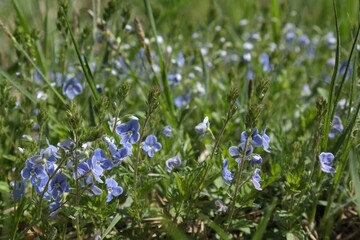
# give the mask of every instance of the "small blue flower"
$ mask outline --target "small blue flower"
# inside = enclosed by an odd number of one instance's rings
[[[96,163],[101,166],[104,170],[108,170],[112,169],[114,165],[111,160],[106,157],[105,153],[102,149],[98,148],[94,150],[93,154],[93,158],[95,158]]]
[[[339,71],[339,75],[344,75],[345,73],[346,68],[348,64],[348,61],[346,60],[344,61],[340,64]],[[347,74],[346,75],[346,79],[348,79],[352,74],[353,68],[351,62],[348,68]]]
[[[260,169],[256,168],[251,180],[255,188],[255,189],[259,190],[263,190],[262,189],[259,182],[261,181],[261,176],[259,175]]]
[[[254,70],[251,68],[247,71],[246,77],[248,81],[254,80],[256,75]]]
[[[11,181],[10,184],[10,186],[12,190],[11,198],[16,200],[17,201],[24,197],[25,193],[25,181]]]
[[[229,186],[231,181],[232,181],[234,177],[233,173],[229,170],[228,165],[228,160],[225,158],[223,162],[223,167],[222,176],[225,183],[225,184]]]
[[[57,145],[57,146],[65,150],[66,151],[74,149],[76,147],[74,142],[71,140],[66,140],[62,142],[59,142]]]
[[[330,131],[328,137],[332,139],[335,138],[335,134],[338,134],[342,132],[343,131],[343,127],[342,122],[340,118],[341,117],[335,116],[334,117],[332,122],[332,126]]]
[[[26,160],[26,166],[21,172],[21,176],[25,179],[30,179],[32,185],[36,187],[39,191],[41,194],[43,188],[48,180],[48,176],[46,172],[44,164],[41,163],[43,162],[34,163],[30,160],[32,159],[30,158]]]
[[[139,140],[140,136],[139,132],[140,126],[139,122],[137,119],[133,119],[128,122],[120,125],[116,127],[116,131],[122,138],[120,143],[124,145],[124,144],[128,143],[133,144],[137,142]]]
[[[183,53],[181,52],[177,55],[176,60],[177,64],[179,67],[183,67],[185,63],[185,58]]]
[[[75,96],[81,94],[83,90],[83,88],[78,79],[76,78],[70,78],[63,86],[62,92],[71,100],[73,100]]]
[[[212,134],[210,128],[210,123],[208,117],[205,117],[202,123],[197,124],[195,127],[195,130],[198,134],[202,134],[200,136],[200,140],[201,139],[208,133]]]
[[[57,173],[54,178],[50,181],[49,190],[53,198],[54,199],[58,199],[61,194],[65,192],[69,192],[70,190],[70,188],[67,182],[67,179],[65,175],[61,173]]]
[[[77,171],[78,175],[77,176],[80,181],[81,186],[90,190],[91,191],[86,191],[87,194],[91,196],[92,195],[100,195],[102,194],[102,190],[95,185],[94,180],[94,179],[98,182],[103,183],[103,182],[100,178],[103,174],[103,169],[100,167],[95,163],[96,168],[93,167],[93,163],[91,163],[91,159],[86,160],[88,161],[84,161],[80,163],[79,163]],[[76,178],[75,172],[73,176],[75,180],[75,176]]]
[[[181,160],[180,156],[176,156],[172,157],[166,161],[166,163],[167,171],[170,172],[172,171],[174,167],[177,167],[181,165]]]
[[[182,77],[180,73],[175,73],[177,74],[168,74],[168,79],[170,82],[170,86],[171,88],[175,87],[178,83],[179,84],[182,79]]]
[[[266,53],[262,53],[260,56],[260,62],[262,66],[263,64],[263,71],[267,73],[271,71],[270,59],[268,54]]]
[[[250,163],[253,168],[255,165],[256,164],[261,164],[262,162],[262,157],[258,154],[253,154],[250,160]]]
[[[264,147],[264,151],[266,149],[268,152],[268,146],[270,139],[266,134],[264,129],[262,135],[264,136],[262,136],[258,133],[258,129],[256,128],[255,128],[251,135],[251,144],[255,147]],[[243,131],[241,134],[241,143],[245,143],[246,139],[247,139],[247,135],[246,131]],[[265,140],[265,144],[264,146],[264,142]]]
[[[245,145],[245,142],[243,142],[237,146],[232,146],[229,148],[229,152],[232,157],[239,157],[235,159],[240,165],[242,158]],[[252,152],[253,154],[253,149],[252,145],[248,145],[246,148],[245,159],[250,160],[251,158]]]
[[[60,208],[62,203],[61,204],[60,198],[56,198],[58,199],[55,199],[55,201],[49,204],[50,218],[53,219],[55,218]]]
[[[115,163],[121,163],[124,158],[130,154],[131,148],[129,151],[129,148],[125,147],[118,149],[115,144],[110,142],[109,145],[109,150],[113,158]]]
[[[304,47],[309,45],[310,43],[310,41],[308,37],[306,36],[308,35],[302,35],[298,40],[298,45],[299,43],[300,47]]]
[[[334,173],[337,171],[332,167],[330,165],[334,159],[334,155],[332,153],[328,152],[323,152],[319,155],[319,159],[321,166],[321,170],[326,173]]]
[[[93,157],[85,161],[84,161],[78,164],[78,168],[77,170],[78,174],[78,178],[84,175],[85,175],[91,178],[92,180],[92,176],[96,181],[100,183],[104,183],[103,182],[100,177],[104,175],[103,174],[104,170],[98,165],[95,157]],[[75,178],[75,173],[74,176]]]
[[[173,136],[172,131],[172,127],[168,125],[166,126],[162,129],[162,133],[166,136],[169,137]]]
[[[200,123],[196,126],[195,127],[195,131],[200,134],[204,134],[207,130],[210,124],[208,118],[209,117],[205,117],[202,123]]]
[[[60,158],[59,154],[58,156],[57,153],[58,149],[54,146],[49,143],[48,139],[46,139],[47,145],[48,143],[48,148],[44,149],[46,150],[41,151],[41,154],[43,154],[45,158],[51,158],[49,157],[54,156],[56,158]]]
[[[146,152],[147,152],[149,157],[152,158],[154,155],[154,153],[160,150],[161,150],[162,146],[161,143],[157,142],[157,140],[156,136],[152,135],[149,135],[145,140],[143,143],[142,149]]]
[[[270,153],[270,149],[269,151],[270,145],[269,146],[270,141],[270,137],[266,134],[266,129],[264,129],[262,133],[262,144],[264,151],[268,152],[269,153]]]
[[[114,180],[110,178],[111,179],[106,179],[107,190],[108,192],[107,198],[107,202],[109,202],[114,198],[112,197],[116,197],[122,194],[123,190],[123,188],[117,185],[119,184]]]
[[[174,101],[175,106],[179,108],[184,108],[188,106],[190,102],[190,94],[184,94],[186,95],[181,95],[175,98]]]
[[[296,35],[293,31],[292,31],[290,31],[285,34],[285,38],[287,43],[291,43],[294,39],[295,41]]]

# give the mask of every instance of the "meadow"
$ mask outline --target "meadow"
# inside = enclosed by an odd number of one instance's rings
[[[57,0],[6,0],[0,2],[0,101],[0,239],[324,239],[360,239],[360,131],[360,66],[359,62],[360,2],[353,0],[293,0],[261,0],[257,1],[233,0],[133,0],[79,1]]]

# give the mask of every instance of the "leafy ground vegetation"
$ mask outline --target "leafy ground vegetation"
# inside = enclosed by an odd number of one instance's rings
[[[93,1],[7,0],[0,2],[0,37],[2,45],[0,52],[0,223],[1,239],[351,239],[360,239],[360,181],[359,177],[360,143],[359,20],[359,2],[354,0],[332,1],[255,1],[125,0]]]

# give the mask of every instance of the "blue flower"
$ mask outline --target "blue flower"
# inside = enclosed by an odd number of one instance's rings
[[[129,148],[125,147],[118,149],[115,144],[110,142],[109,145],[109,150],[113,158],[115,163],[121,163],[124,158],[130,154],[131,148],[129,151]]]
[[[205,117],[202,123],[197,124],[195,127],[195,131],[199,134],[205,135],[203,134],[207,133],[205,132],[208,131],[210,124],[208,118],[209,117]]]
[[[255,75],[256,75],[253,69],[251,67],[247,72],[246,77],[248,81],[254,80],[255,79]]]
[[[345,73],[346,68],[348,64],[348,61],[346,60],[344,61],[340,64],[339,71],[339,75],[344,75]],[[348,69],[348,71],[346,75],[346,79],[348,79],[352,74],[353,68],[351,63],[350,62]]]
[[[147,155],[152,158],[154,155],[154,153],[160,150],[161,150],[162,146],[161,143],[157,142],[157,138],[153,135],[149,135],[145,140],[143,143],[142,149],[149,154]]]
[[[71,140],[66,140],[62,142],[59,142],[57,145],[57,146],[65,150],[66,151],[74,149],[76,147],[74,142]]]
[[[235,159],[237,163],[238,161],[239,165],[242,159],[244,149],[245,145],[245,142],[243,142],[237,146],[232,146],[229,148],[229,152],[232,157],[239,157]],[[250,158],[253,152],[253,148],[252,145],[248,145],[246,149],[245,158],[245,159],[249,160],[252,158]]]
[[[259,134],[257,128],[255,128],[251,135],[251,144],[255,147],[263,147],[265,151],[269,152],[269,144],[270,140],[269,136],[265,134],[266,128],[262,133],[262,135]],[[243,143],[245,142],[247,138],[247,134],[246,131],[243,131],[241,135],[241,143]]]
[[[302,47],[304,47],[310,44],[310,40],[309,39],[306,35],[302,35],[298,40],[298,44]]]
[[[177,73],[175,74],[168,74],[168,79],[170,82],[170,86],[171,88],[175,87],[178,83],[179,84],[182,79],[182,78],[181,74]]]
[[[321,170],[326,173],[334,173],[337,171],[332,167],[330,165],[334,159],[334,155],[332,153],[328,152],[323,152],[319,155],[319,159],[321,166]]]
[[[199,138],[199,140],[200,140],[206,136],[206,134],[208,134],[209,133],[214,140],[214,137],[210,128],[210,123],[208,119],[208,117],[205,117],[202,123],[197,124],[195,127],[195,131],[199,134],[201,134]]]
[[[343,127],[342,122],[340,118],[341,117],[335,116],[334,117],[332,122],[332,126],[330,131],[328,137],[332,139],[335,137],[335,134],[338,134],[342,132],[343,131]]]
[[[92,158],[87,160],[80,163],[79,163],[77,171],[78,173],[78,177],[85,175],[91,178],[92,180],[92,176],[96,181],[100,183],[104,183],[103,182],[100,177],[103,176],[103,168],[99,167],[101,166],[97,164],[96,157],[92,157]]]
[[[226,185],[230,185],[230,183],[233,179],[234,177],[233,173],[229,170],[228,165],[228,161],[225,157],[223,164],[223,168],[222,175],[224,181]]]
[[[256,128],[255,128],[251,136],[252,144],[256,147],[264,146],[263,145],[263,141],[262,136],[258,133],[258,129]]]
[[[25,181],[11,181],[10,184],[10,188],[11,186],[13,193],[12,191],[11,198],[17,200],[15,201],[19,201],[23,196],[24,198],[25,192]]]
[[[184,94],[186,95],[181,95],[175,98],[174,101],[175,106],[179,108],[184,108],[188,106],[190,102],[190,94]]]
[[[271,71],[270,59],[268,54],[266,53],[262,53],[260,56],[260,62],[262,66],[263,64],[263,71],[267,73]]]
[[[180,156],[175,156],[173,157],[169,158],[171,159],[166,160],[166,163],[167,171],[170,172],[172,171],[174,167],[177,167],[181,165],[181,160]]]
[[[87,190],[88,195],[100,195],[102,194],[102,190],[95,185],[94,182],[94,177],[97,182],[103,183],[103,182],[100,178],[103,174],[103,169],[95,163],[92,163],[90,158],[86,161],[82,161],[84,162],[79,163],[77,171],[78,175],[78,179],[81,180],[80,183],[82,187],[84,187],[89,188],[90,192],[88,191]],[[74,172],[74,174],[74,179],[76,176]]]
[[[255,188],[255,189],[259,190],[263,190],[262,189],[259,182],[261,181],[261,176],[259,175],[260,169],[256,168],[251,180]]]
[[[50,218],[53,219],[55,218],[60,208],[62,203],[60,202],[60,198],[56,198],[58,199],[55,199],[55,201],[49,204]]]
[[[262,157],[258,154],[253,154],[250,160],[250,163],[253,168],[255,165],[256,164],[261,164],[262,162]]]
[[[60,158],[59,154],[58,156],[57,153],[58,149],[54,146],[49,143],[48,139],[46,139],[46,143],[48,144],[48,148],[44,149],[46,150],[41,151],[41,155],[42,154],[45,156],[43,157],[50,158],[52,156],[54,156],[56,158]]]
[[[104,170],[108,170],[112,169],[114,165],[111,160],[106,157],[105,153],[102,149],[98,148],[96,149],[95,149],[93,153],[93,157],[91,158],[95,159],[96,163],[101,166]]]
[[[294,39],[295,41],[296,35],[293,31],[292,31],[290,31],[285,34],[285,38],[287,43],[291,43]]]
[[[183,67],[185,63],[185,58],[182,52],[181,52],[177,55],[176,60],[176,62],[179,67]]]
[[[108,192],[107,198],[107,202],[109,202],[113,199],[114,195],[115,197],[121,195],[123,191],[123,188],[117,185],[119,184],[114,180],[110,178],[111,179],[106,179],[107,190]]]
[[[63,86],[62,92],[71,100],[73,100],[75,96],[81,94],[83,90],[83,88],[78,79],[76,78],[70,78]]]
[[[26,162],[26,166],[21,172],[21,176],[25,179],[30,179],[31,184],[36,187],[37,192],[41,194],[42,190],[49,178],[46,172],[44,164],[41,163],[43,162],[39,162],[35,163],[30,160],[35,157],[31,157],[32,158],[27,159]],[[38,155],[34,156],[36,157],[40,155]]]
[[[266,129],[264,129],[262,133],[262,144],[264,151],[268,152],[269,153],[270,153],[270,149],[269,151],[270,145],[269,146],[270,141],[270,137],[266,134]]]
[[[133,119],[128,122],[120,125],[116,127],[116,131],[122,138],[120,143],[124,145],[125,144],[129,142],[130,144],[134,144],[135,143],[139,140],[140,136],[139,132],[140,126],[139,122],[137,119]]]
[[[53,198],[54,199],[58,199],[61,194],[65,192],[69,192],[70,190],[70,188],[67,182],[67,179],[65,175],[61,173],[57,173],[54,178],[50,181],[49,190]]]
[[[162,129],[162,133],[166,136],[169,137],[173,136],[172,131],[172,127],[168,125],[166,126]]]

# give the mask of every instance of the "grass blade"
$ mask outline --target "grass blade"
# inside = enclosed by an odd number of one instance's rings
[[[161,71],[161,76],[162,84],[164,89],[165,97],[168,108],[168,109],[173,117],[175,116],[175,112],[173,103],[172,102],[172,96],[169,85],[166,72],[165,65],[162,53],[159,45],[157,39],[157,32],[155,23],[151,7],[150,2],[149,0],[144,0],[144,4],[147,12],[148,19],[149,19],[153,34],[154,34],[156,49],[157,47],[157,52],[159,59]]]
[[[332,112],[333,113],[332,117],[332,119],[336,108],[339,97],[344,83],[345,82],[347,73],[348,73],[349,67],[350,66],[353,53],[357,44],[358,37],[360,32],[360,23],[357,29],[357,32],[354,39],[353,43],[348,60],[345,70],[345,71],[342,78],[338,90],[337,88],[337,93],[335,97],[334,106]]]
[[[19,83],[17,82],[13,79],[6,73],[1,69],[0,70],[0,75],[2,76],[8,81],[21,93],[26,97],[32,102],[36,104],[36,98],[28,91]]]
[[[110,232],[120,220],[121,218],[120,214],[116,214],[116,215],[113,219],[109,226],[108,227],[105,231],[102,237],[100,238],[103,239],[110,233]]]
[[[92,75],[89,68],[87,68],[85,63],[84,62],[85,60],[84,59],[81,54],[75,39],[70,25],[68,19],[66,19],[66,23],[68,30],[70,34],[71,40],[75,49],[78,59],[80,63],[85,76],[85,78],[91,90],[93,96],[96,101],[98,100],[98,93],[95,86],[94,81],[92,78]]]
[[[330,131],[330,122],[333,115],[333,110],[332,112],[333,106],[333,100],[335,88],[335,84],[337,76],[338,70],[340,50],[340,38],[339,34],[338,17],[337,13],[335,0],[333,0],[333,8],[335,16],[336,36],[336,48],[335,63],[333,72],[331,80],[329,93],[327,101],[327,109],[324,122],[324,127],[323,136],[321,145],[321,149],[322,151],[326,151],[329,131]],[[336,94],[340,94],[339,92]]]
[[[357,209],[359,215],[360,213],[360,180],[358,170],[359,164],[358,162],[359,156],[356,156],[355,150],[350,150],[349,159],[349,170],[351,178],[352,179],[355,193],[355,198],[354,202],[355,202]]]
[[[270,219],[272,213],[276,205],[277,200],[275,197],[272,202],[267,208],[265,214],[262,219],[258,226],[258,227],[252,239],[254,240],[263,239],[263,237],[265,233],[267,225]]]

